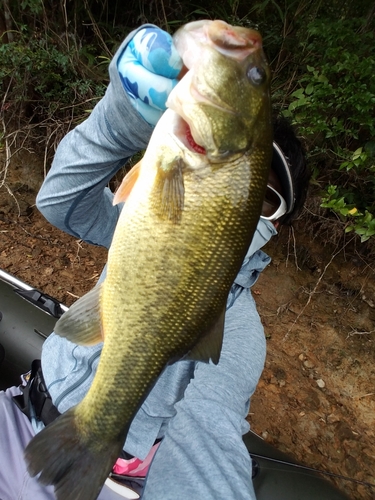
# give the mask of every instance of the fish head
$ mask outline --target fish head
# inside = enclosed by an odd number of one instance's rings
[[[167,106],[176,112],[185,123],[185,128],[188,134],[187,142],[198,152],[205,154],[210,162],[221,162],[241,155],[264,142],[265,147],[271,148],[272,140],[270,85],[271,75],[262,46],[262,37],[256,30],[232,26],[222,21],[211,21],[205,20],[187,24],[174,34],[174,43],[182,58],[187,71],[168,98]]]

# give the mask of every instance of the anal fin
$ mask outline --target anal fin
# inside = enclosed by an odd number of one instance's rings
[[[214,364],[218,364],[220,356],[223,339],[225,316],[225,307],[224,309],[210,329],[203,335],[197,343],[191,350],[186,357],[186,359],[191,359],[199,361],[207,362],[211,359]]]

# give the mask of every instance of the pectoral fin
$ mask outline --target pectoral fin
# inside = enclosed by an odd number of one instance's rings
[[[101,285],[98,285],[74,303],[69,309],[57,322],[54,329],[55,333],[62,337],[66,338],[72,342],[81,345],[94,345],[103,341],[100,312],[100,299]]]
[[[140,171],[142,160],[134,166],[131,169],[126,175],[122,181],[121,185],[120,185],[115,194],[113,201],[113,206],[121,202],[125,202],[130,194],[134,186],[138,179]]]
[[[223,339],[225,315],[225,308],[217,320],[210,329],[198,342],[188,354],[186,358],[200,361],[207,362],[211,359],[214,364],[218,364],[220,356]]]
[[[164,160],[160,162],[158,169],[155,183],[154,200],[153,206],[157,214],[161,217],[169,220],[174,223],[179,223],[181,218],[184,207],[184,185],[183,172],[184,162],[180,157],[176,157],[170,161]]]

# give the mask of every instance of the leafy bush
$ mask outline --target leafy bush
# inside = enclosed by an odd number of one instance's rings
[[[375,199],[374,195],[375,191],[375,163],[373,153],[375,143],[367,142],[367,152],[361,147],[356,150],[347,161],[341,163],[339,170],[346,170],[349,174],[351,170],[357,179],[357,183],[349,185],[349,188],[330,184],[322,198],[322,207],[329,208],[342,217],[345,223],[345,232],[355,231],[361,238],[362,243],[375,235]]]
[[[365,18],[354,18],[334,21],[330,19],[317,19],[307,25],[306,41],[300,43],[303,56],[302,70],[298,79],[298,89],[291,94],[291,101],[284,114],[293,118],[309,145],[310,157],[318,168],[317,177],[322,185],[323,179],[328,179],[328,184],[324,188],[322,207],[331,208],[345,224],[345,231],[354,231],[365,241],[375,235],[375,206],[374,202],[375,170],[374,138],[375,134],[375,81],[373,77],[375,70],[375,37],[372,30],[365,31]]]
[[[25,27],[19,32],[15,41],[0,45],[0,56],[2,63],[0,69],[0,82],[8,109],[16,108],[18,103],[31,119],[37,119],[37,114],[44,118],[53,114],[67,106],[71,108],[73,115],[78,114],[73,105],[103,94],[104,82],[99,79],[88,78],[85,72],[84,60],[88,58],[77,52],[75,48],[69,48],[59,47],[57,43],[49,39],[30,35]],[[90,49],[86,45],[85,52]]]

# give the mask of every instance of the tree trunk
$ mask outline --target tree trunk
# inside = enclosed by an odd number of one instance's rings
[[[12,21],[11,14],[9,6],[9,0],[2,0],[3,8],[3,13],[0,17],[0,35],[2,43],[9,43],[14,41],[14,38],[12,30]]]

